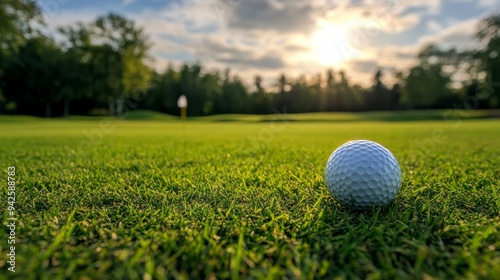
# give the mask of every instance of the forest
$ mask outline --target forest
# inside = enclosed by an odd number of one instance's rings
[[[160,72],[151,66],[151,41],[147,33],[133,21],[119,14],[109,13],[101,16],[86,24],[77,22],[71,25],[58,27],[57,34],[50,35],[42,31],[44,25],[43,14],[36,2],[28,0],[0,0],[0,114],[20,114],[47,117],[56,117],[72,115],[121,115],[124,109],[147,109],[178,116],[177,99],[183,93],[189,100],[188,115],[195,116],[236,113],[255,114],[271,114],[274,108],[285,108],[290,113],[337,111],[361,111],[451,108],[483,109],[500,107],[500,14],[494,14],[480,20],[474,38],[478,47],[471,49],[456,48],[444,49],[432,44],[423,47],[416,56],[413,67],[392,72],[379,69],[374,72],[371,86],[361,86],[350,81],[349,74],[341,69],[327,69],[315,75],[293,77],[283,73],[275,77],[254,76],[251,83],[229,69],[212,70],[205,67],[200,63],[185,63],[178,67],[170,66]],[[390,84],[384,84],[384,75],[390,76],[394,82]],[[274,78],[272,86],[264,85],[263,80]]]

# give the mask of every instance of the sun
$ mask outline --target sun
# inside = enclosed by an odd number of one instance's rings
[[[338,66],[347,61],[352,56],[352,48],[349,43],[349,31],[347,27],[335,24],[322,22],[316,32],[312,34],[311,38],[312,52],[313,59],[314,59],[319,63],[323,65],[334,66]]]

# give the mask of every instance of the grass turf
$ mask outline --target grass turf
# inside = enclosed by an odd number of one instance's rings
[[[4,116],[0,122],[0,159],[6,176],[7,166],[17,166],[16,212],[17,218],[16,273],[6,271],[7,238],[0,242],[2,278],[37,279],[75,278],[126,279],[176,278],[180,279],[215,278],[385,278],[493,278],[500,275],[500,199],[499,194],[500,138],[500,120],[475,120],[391,122],[362,121],[348,122],[306,121],[319,115],[302,115],[303,121],[219,121],[210,118],[189,123],[184,131],[179,123],[170,121],[124,121],[115,119],[108,123],[88,119],[44,121],[29,118],[11,122]],[[402,188],[393,203],[385,207],[357,213],[340,207],[329,194],[324,182],[324,167],[329,154],[341,144],[352,139],[369,139],[380,143],[392,151],[399,161],[403,172]],[[3,212],[2,221],[6,224],[7,213]],[[7,209],[7,198],[2,204]]]

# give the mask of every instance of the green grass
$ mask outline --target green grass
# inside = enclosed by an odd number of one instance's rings
[[[461,110],[457,109],[441,110],[400,111],[396,113],[378,112],[344,113],[345,112],[323,113],[293,114],[282,114],[287,108],[283,108],[279,118],[292,122],[346,122],[369,121],[389,121],[393,122],[410,121],[435,120],[441,120],[472,119],[500,117],[500,110]],[[227,115],[216,115],[205,117],[189,117],[192,120],[207,122],[268,122],[276,119],[275,114],[266,115],[225,114]],[[152,111],[144,110],[136,110],[125,114],[125,119],[130,120],[147,120],[176,121],[180,118]]]
[[[469,278],[494,279],[500,275],[500,200],[498,187],[500,170],[500,120],[492,119],[382,122],[393,115],[379,113],[377,121],[340,122],[335,114],[312,114],[287,116],[303,120],[262,122],[262,116],[237,116],[251,121],[220,121],[233,116],[216,116],[189,122],[185,129],[176,121],[135,121],[112,120],[110,127],[98,120],[40,120],[8,121],[9,117],[0,117],[0,156],[5,182],[7,166],[17,166],[17,227],[16,274],[6,271],[7,238],[0,241],[2,279],[135,279],[168,278],[189,279],[262,278],[275,279],[348,278],[377,279],[381,278],[418,279],[431,277],[452,279]],[[387,206],[363,212],[352,211],[339,206],[328,192],[324,180],[324,168],[331,151],[350,139],[369,139],[380,143],[390,149],[398,159],[403,171],[402,187],[394,202]],[[3,212],[2,221],[6,224],[7,213]]]

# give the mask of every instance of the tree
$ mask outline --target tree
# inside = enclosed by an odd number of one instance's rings
[[[70,26],[63,27],[58,30],[67,38],[63,47],[66,51],[68,64],[78,68],[80,74],[86,74],[80,78],[76,77],[67,77],[67,84],[73,84],[73,88],[66,86],[65,95],[65,112],[68,111],[69,99],[77,99],[83,96],[91,96],[98,103],[107,103],[109,115],[122,115],[124,99],[145,91],[150,87],[151,70],[145,64],[150,46],[148,37],[142,28],[137,27],[134,22],[114,13],[99,17],[92,23],[87,25],[80,23]]]
[[[289,92],[283,94],[286,101],[287,111],[291,113],[300,113],[305,112],[311,110],[311,100],[312,98],[306,78],[303,74],[296,79],[290,82],[290,88]]]
[[[436,107],[439,101],[450,95],[449,86],[448,88],[451,78],[443,72],[441,64],[421,64],[411,68],[409,72],[404,78],[403,97],[405,104],[410,108],[425,108]]]
[[[92,24],[77,23],[69,26],[59,28],[60,33],[67,39],[62,46],[65,51],[67,60],[67,64],[77,68],[81,78],[75,77],[67,77],[65,92],[65,112],[69,111],[69,100],[91,95],[97,103],[107,103],[109,114],[116,114],[121,115],[124,103],[124,98],[131,97],[140,92],[144,92],[149,86],[149,81],[151,77],[150,69],[145,64],[150,46],[148,39],[142,28],[137,27],[134,22],[114,13],[110,13],[97,18]]]
[[[312,77],[309,87],[310,101],[311,102],[310,107],[310,111],[315,112],[323,111],[324,102],[324,98],[323,93],[324,93],[323,86],[323,77],[321,73],[318,73]]]
[[[246,87],[238,76],[231,76],[229,70],[227,70],[224,75],[222,86],[222,94],[220,100],[220,104],[225,104],[223,112],[228,113],[248,113],[250,108],[247,105],[248,91]]]
[[[93,62],[95,55],[92,42],[92,34],[88,27],[82,23],[78,23],[73,26],[62,27],[57,30],[67,39],[62,43],[61,48],[64,53],[62,58],[63,62],[60,66],[62,70],[62,79],[63,115],[67,117],[70,113],[70,105],[71,101],[76,101],[85,98],[92,98],[95,94],[95,86],[101,78],[92,68]],[[80,110],[84,110],[82,107]]]
[[[290,101],[288,96],[287,94],[290,89],[290,84],[289,84],[287,76],[284,74],[280,74],[277,81],[275,85],[277,88],[277,94],[275,98],[275,104],[274,104],[276,108],[282,108],[288,106]]]
[[[345,71],[334,72],[331,68],[321,75],[291,77],[282,73],[277,79],[273,92],[267,92],[264,84],[265,77],[255,76],[251,93],[245,82],[227,69],[223,72],[205,69],[198,63],[182,65],[179,69],[169,68],[163,72],[157,72],[147,67],[148,53],[150,47],[148,36],[132,21],[114,13],[99,17],[90,24],[78,23],[58,29],[65,39],[57,45],[53,38],[41,35],[34,27],[34,22],[41,19],[40,11],[33,0],[0,0],[0,112],[18,113],[51,116],[77,112],[87,114],[100,110],[114,114],[121,114],[125,99],[139,93],[147,92],[148,99],[139,107],[174,114],[178,113],[176,102],[179,95],[185,94],[190,102],[188,115],[203,115],[227,113],[270,113],[272,106],[279,108],[287,107],[290,112],[381,110],[401,108],[400,103],[408,108],[450,108],[457,104],[463,104],[463,98],[473,101],[477,108],[500,107],[500,15],[493,15],[482,20],[478,26],[476,37],[481,43],[478,49],[443,49],[430,44],[419,51],[416,65],[396,75],[398,82],[389,87],[383,83],[383,73],[380,69],[373,75],[373,85],[367,89],[349,82]]]
[[[288,86],[287,78],[285,74],[281,74],[279,78],[277,83],[278,89],[278,93],[280,94],[284,94],[287,90],[287,84]]]
[[[41,11],[34,0],[0,0],[0,53],[15,53],[25,42],[28,36],[36,31],[33,27],[33,23],[43,23],[43,19],[41,15]]]
[[[215,104],[218,99],[222,98],[223,92],[220,82],[220,77],[217,71],[207,72],[202,75],[200,82],[200,89],[205,99],[202,110],[204,115],[213,114],[215,113]]]
[[[358,111],[363,110],[364,107],[362,98],[363,90],[360,86],[356,85],[351,85],[348,80],[345,72],[340,70],[339,75],[339,81],[336,85],[336,109],[339,111]]]
[[[324,108],[328,111],[333,111],[335,108],[335,89],[336,83],[335,79],[334,72],[332,69],[328,69],[326,75],[326,85],[324,97],[325,102],[325,106]]]
[[[144,60],[148,58],[148,53],[150,46],[149,40],[143,29],[136,26],[134,22],[114,13],[111,13],[97,18],[91,27],[94,39],[93,45],[100,45],[100,48],[93,49],[99,53],[95,55],[102,59],[97,61],[103,62],[103,66],[106,71],[108,83],[106,85],[109,89],[106,93],[109,104],[109,110],[110,114],[115,113],[119,115],[122,114],[124,98],[129,97],[138,92],[146,90],[150,77],[149,69],[145,64]]]
[[[35,1],[29,0],[0,0],[0,112],[2,112],[7,103],[7,99],[5,96],[5,89],[7,86],[5,83],[5,78],[3,77],[7,67],[12,67],[11,63],[16,63],[14,58],[17,54],[20,48],[25,44],[27,37],[36,31],[33,27],[34,23],[43,24],[40,8],[37,6]],[[14,103],[10,103],[12,108],[16,106]]]
[[[400,109],[399,108],[400,101],[401,95],[401,88],[400,84],[396,82],[392,87],[390,91],[389,90],[389,95],[390,105],[389,109],[394,110]]]
[[[347,79],[344,71],[340,71],[339,74],[339,78],[340,76],[339,82],[335,84],[335,91],[334,89],[335,94],[334,98],[333,107],[335,111],[345,111],[346,109],[345,102],[344,98],[347,93],[349,87]]]
[[[481,61],[481,69],[486,72],[486,88],[488,92],[486,92],[487,96],[491,96],[491,104],[493,107],[500,108],[500,33],[500,15],[493,15],[484,19],[479,23],[476,37],[485,47],[479,50],[478,55]]]
[[[153,70],[149,88],[147,91],[147,97],[144,104],[145,108],[173,115],[179,115],[179,110],[177,107],[177,100],[181,93],[179,85],[180,85],[180,73],[173,68],[170,64],[163,73],[159,73]],[[189,103],[194,103],[191,99]]]
[[[254,105],[253,112],[254,113],[260,114],[264,114],[271,113],[271,95],[267,93],[266,92],[262,84],[263,82],[262,78],[260,75],[256,75],[254,79],[254,84],[255,90],[252,94],[250,99]]]
[[[201,87],[200,83],[202,76],[202,66],[198,63],[190,65],[185,63],[181,68],[180,73],[180,78],[179,91],[178,95],[185,94],[189,102],[188,115],[194,115],[196,116],[203,115],[204,104],[206,100]]]
[[[62,53],[52,39],[42,36],[29,38],[24,45],[19,50],[18,54],[6,70],[4,77],[6,84],[6,96],[7,100],[15,102],[18,113],[41,115],[42,113],[39,108],[39,104],[45,104],[45,110],[44,115],[51,118],[52,112],[52,104],[61,99],[61,72],[60,65]]]
[[[371,89],[365,93],[365,108],[368,110],[388,110],[391,106],[391,100],[390,96],[389,91],[382,81],[383,73],[380,69],[376,71],[374,77],[374,81],[373,85]]]

